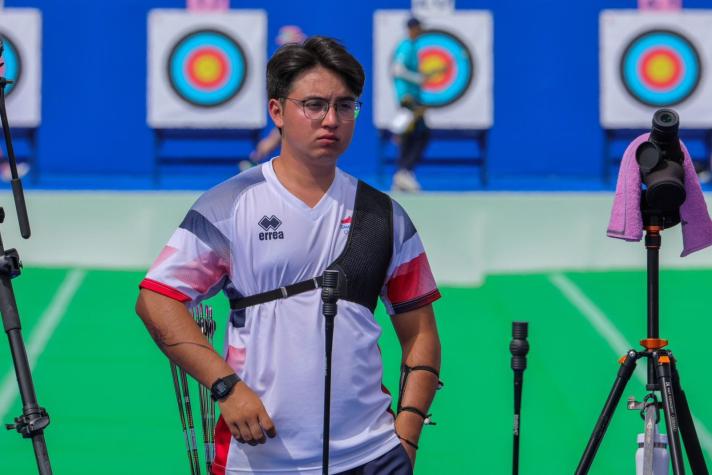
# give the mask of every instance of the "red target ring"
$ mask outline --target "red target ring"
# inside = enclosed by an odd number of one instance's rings
[[[217,48],[209,47],[203,47],[192,52],[187,59],[185,75],[198,86],[207,90],[217,89],[225,85],[230,76],[230,71],[229,62],[224,53]]]
[[[662,47],[653,49],[645,53],[641,59],[640,64],[640,76],[645,84],[652,89],[665,90],[677,85],[684,73],[684,67],[680,58],[675,52],[667,48]]]
[[[435,92],[445,89],[452,81],[457,72],[457,65],[451,55],[441,49],[431,48],[426,47],[418,51],[420,63],[424,72],[430,73],[427,80],[423,86],[426,90]]]

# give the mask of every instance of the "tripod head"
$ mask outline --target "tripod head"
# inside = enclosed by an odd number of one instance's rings
[[[636,159],[640,169],[642,181],[645,186],[641,198],[641,209],[645,226],[652,225],[668,228],[680,223],[679,208],[686,199],[683,164],[684,156],[679,139],[679,116],[673,109],[661,109],[654,113],[649,140],[639,145],[636,151]]]
[[[527,340],[528,332],[528,322],[512,322],[512,340],[510,344],[510,351],[512,355],[511,362],[511,368],[516,372],[522,372],[527,368],[526,356],[529,350],[529,344]]]

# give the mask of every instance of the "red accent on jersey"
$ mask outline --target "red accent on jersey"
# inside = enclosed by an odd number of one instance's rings
[[[236,372],[240,371],[244,368],[246,356],[246,348],[239,348],[228,344],[227,356],[226,361],[231,368]]]
[[[225,475],[226,471],[225,468],[227,461],[228,453],[232,436],[222,416],[220,416],[215,429],[215,436],[214,440],[215,444],[215,456],[212,467],[212,475]]]
[[[140,283],[139,288],[150,290],[183,303],[187,302],[192,299],[179,291],[162,283],[146,278]]]
[[[436,287],[425,252],[398,267],[393,274],[392,278],[387,282],[387,292],[388,298],[394,307],[400,304],[418,299],[423,296],[432,292]],[[432,300],[437,299],[439,295]]]
[[[441,295],[438,289],[435,289],[430,292],[424,295],[420,296],[415,299],[395,305],[393,307],[394,314],[399,314],[408,312],[425,306],[439,299]]]

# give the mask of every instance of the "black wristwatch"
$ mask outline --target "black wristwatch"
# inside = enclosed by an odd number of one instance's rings
[[[225,377],[217,379],[211,386],[211,396],[214,401],[218,401],[223,399],[227,397],[231,392],[233,388],[237,383],[241,381],[240,377],[236,374],[232,374]]]

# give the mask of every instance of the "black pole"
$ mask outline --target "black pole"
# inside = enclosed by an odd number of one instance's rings
[[[529,350],[529,345],[527,340],[528,332],[528,322],[512,322],[512,340],[510,344],[510,351],[512,355],[511,362],[511,366],[514,373],[514,411],[513,434],[513,456],[512,471],[513,475],[518,475],[519,471],[519,446],[521,422],[520,412],[521,406],[521,399],[523,383],[523,373],[527,366],[526,357]]]
[[[685,471],[680,445],[678,415],[674,397],[674,390],[672,380],[672,373],[670,361],[671,357],[670,353],[666,350],[659,350],[653,353],[651,359],[655,367],[660,387],[661,398],[663,402],[663,409],[668,437],[668,443],[671,461],[674,475],[684,475]]]
[[[323,475],[328,475],[329,457],[330,425],[330,405],[331,383],[332,349],[333,343],[334,321],[337,311],[337,303],[339,296],[338,285],[339,287],[339,271],[335,270],[326,270],[323,275],[322,280],[322,302],[323,300],[322,312],[325,319],[325,350],[326,364],[324,390],[323,445],[322,468]]]
[[[51,475],[52,472],[44,435],[44,429],[50,422],[49,416],[45,409],[38,405],[29,363],[21,331],[21,324],[13,289],[11,283],[11,279],[20,275],[22,265],[16,249],[5,250],[0,235],[0,309],[4,330],[7,334],[15,372],[23,407],[22,415],[14,419],[14,424],[6,424],[8,430],[14,429],[25,438],[31,438],[38,468],[39,475]],[[4,89],[8,82],[4,77],[0,77],[0,119],[12,174],[12,186],[22,238],[29,239],[30,231],[21,182],[17,174],[16,163],[6,111]],[[0,223],[4,222],[5,214],[4,209],[0,206]],[[3,51],[2,39],[0,37],[0,59]]]
[[[655,217],[651,217],[652,225],[646,227],[645,244],[647,252],[647,339],[659,339],[659,252],[661,245],[661,228],[657,222],[659,220]],[[647,365],[647,384],[646,388],[651,391],[657,390],[655,366],[652,358],[648,358]]]
[[[671,378],[675,403],[677,408],[677,415],[679,426],[679,430],[683,440],[691,471],[695,475],[710,475],[706,466],[701,446],[697,435],[688,402],[685,394],[681,386],[675,360],[670,353]]]
[[[31,234],[24,196],[22,184],[17,172],[16,160],[12,143],[9,124],[6,111],[4,90],[8,82],[4,77],[0,77],[0,118],[2,125],[8,156],[8,160],[11,170],[11,183],[21,236],[25,239],[29,238]],[[0,57],[2,54],[2,41],[0,38]]]
[[[0,307],[4,328],[8,338],[23,407],[22,416],[15,418],[15,423],[6,425],[9,430],[15,429],[25,438],[31,438],[39,471],[43,475],[52,473],[43,433],[44,429],[49,423],[49,416],[45,410],[38,405],[26,351],[21,332],[21,324],[14,294],[10,279],[19,275],[21,264],[17,252],[13,249],[5,250],[0,236]],[[4,210],[0,207],[0,224],[4,219]]]

